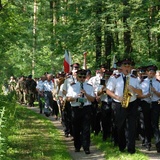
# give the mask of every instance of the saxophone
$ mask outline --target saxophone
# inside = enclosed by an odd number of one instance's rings
[[[123,99],[121,103],[121,104],[123,108],[127,108],[129,104],[131,96],[133,95],[128,89],[129,82],[130,80],[130,76],[128,76],[130,75],[126,76],[126,83],[124,89]]]

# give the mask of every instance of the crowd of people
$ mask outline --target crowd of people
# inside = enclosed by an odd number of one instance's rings
[[[40,112],[40,114],[44,114],[47,116],[55,116],[55,120],[60,119],[64,128],[64,135],[67,137],[72,135],[74,142],[75,152],[80,152],[81,147],[86,154],[90,154],[90,134],[94,133],[95,136],[102,133],[102,141],[112,140],[114,146],[118,146],[121,152],[127,151],[128,153],[133,154],[136,152],[136,139],[139,138],[142,142],[142,144],[149,152],[153,144],[151,140],[153,139],[158,153],[160,153],[160,134],[159,127],[160,105],[160,72],[155,65],[143,66],[138,68],[134,68],[135,64],[131,59],[124,59],[116,63],[117,67],[111,70],[104,64],[100,66],[95,75],[92,75],[92,71],[88,69],[81,69],[79,62],[71,64],[72,71],[69,73],[59,72],[56,76],[46,73],[38,79],[33,79],[31,74],[27,77],[23,76],[17,81],[15,81],[12,76],[9,83],[9,90],[15,90],[18,97],[18,101],[22,104],[24,104],[34,108],[34,102],[38,101]]]

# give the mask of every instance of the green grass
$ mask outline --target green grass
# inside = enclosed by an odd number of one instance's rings
[[[68,152],[62,137],[60,136],[60,132],[53,126],[52,122],[39,114],[35,113],[34,111],[30,110],[23,106],[17,105],[16,104],[15,110],[14,117],[15,118],[9,119],[14,121],[12,127],[12,123],[11,121],[9,125],[7,137],[8,137],[7,142],[7,151],[5,154],[5,159],[3,160],[70,160],[72,159]],[[122,153],[118,150],[118,147],[114,147],[109,138],[106,142],[102,142],[102,135],[94,136],[92,133],[91,138],[93,142],[99,149],[105,153],[105,156],[106,160],[148,160],[148,157],[139,151],[138,152],[138,149],[136,153],[131,155],[126,152]],[[37,108],[37,104],[35,104],[36,106]]]
[[[135,154],[130,154],[127,152],[123,152],[123,153],[119,151],[118,147],[114,147],[113,144],[110,139],[106,139],[108,140],[105,142],[102,141],[102,136],[100,133],[98,136],[94,136],[92,133],[91,138],[94,144],[96,144],[96,145],[99,149],[105,153],[105,156],[106,160],[148,160],[149,158],[145,155],[139,151],[137,149]]]
[[[60,135],[59,131],[54,127],[50,120],[49,120],[33,111],[27,109],[27,108],[17,105],[16,112],[15,117],[16,115],[16,126],[12,128],[14,131],[13,135],[8,136],[8,142],[7,159],[4,160],[43,160],[70,160],[71,158],[68,152],[64,142]]]

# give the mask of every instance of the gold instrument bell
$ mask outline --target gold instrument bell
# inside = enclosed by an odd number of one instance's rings
[[[128,89],[129,82],[130,80],[130,76],[128,76],[130,75],[126,76],[126,81],[124,89],[123,98],[122,102],[121,103],[121,104],[123,108],[127,108],[129,104],[131,96],[133,95]]]

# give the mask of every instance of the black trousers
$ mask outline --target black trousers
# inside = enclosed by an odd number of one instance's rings
[[[59,112],[57,101],[53,100],[53,108],[52,106],[53,110],[53,113],[51,114],[58,116]]]
[[[152,134],[151,130],[152,132],[151,121],[151,105],[145,101],[141,101],[141,106],[144,119],[143,118],[144,124],[144,129],[145,139],[145,143],[148,147],[148,144],[150,147],[151,143]]]
[[[101,110],[98,106],[98,102],[96,100],[92,103],[91,110],[92,110],[91,113],[91,131],[96,135],[98,135],[101,130],[101,123],[100,125],[101,119]]]
[[[121,103],[114,102],[112,103],[113,111],[114,115],[115,125],[117,129],[118,138],[118,142],[119,150],[122,151],[127,147],[128,152],[131,153],[135,153],[135,149],[136,131],[136,123],[137,119],[138,109],[137,101],[136,101],[129,103],[129,104],[128,108],[122,108]]]
[[[40,111],[40,113],[42,113],[44,106],[44,96],[43,96],[39,94],[38,95],[38,99]]]
[[[34,106],[35,96],[35,92],[34,92],[30,90],[28,92],[28,100],[29,106]]]
[[[151,124],[153,129],[153,133],[155,138],[155,143],[157,148],[160,149],[160,135],[159,124],[160,110],[160,104],[157,103],[159,102],[152,102],[151,111]]]
[[[72,122],[71,118],[72,120],[71,111],[71,107],[70,102],[66,101],[65,104],[64,108],[62,112],[62,116],[63,122],[62,121],[63,124],[65,135],[71,134],[73,137],[72,126]]]
[[[107,103],[102,101],[101,112],[101,118],[102,126],[103,140],[104,140],[109,137],[110,137],[111,133],[111,119],[112,121],[111,116],[111,106]]]
[[[72,107],[72,121],[73,127],[74,141],[74,145],[76,149],[80,149],[81,147],[82,146],[84,150],[88,150],[90,146],[90,132],[91,116],[91,106],[85,106],[82,108],[76,107]]]

